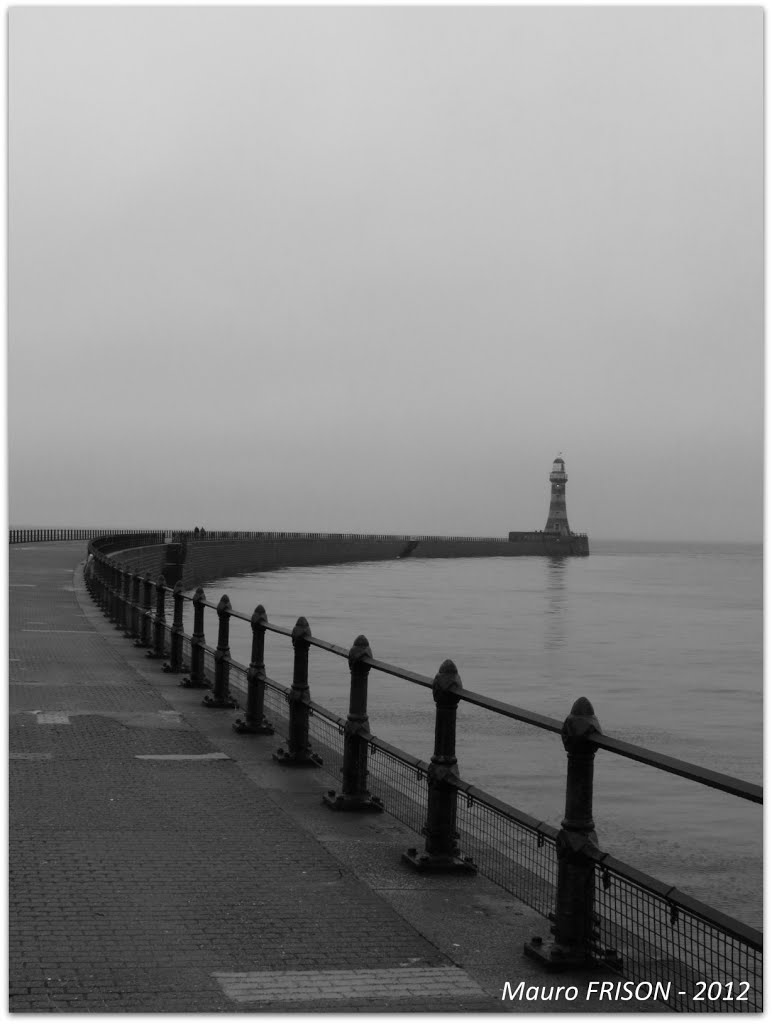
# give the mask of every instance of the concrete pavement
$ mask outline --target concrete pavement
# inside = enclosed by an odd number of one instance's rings
[[[400,862],[401,851],[423,840],[391,817],[332,814],[320,801],[332,782],[324,773],[283,768],[270,758],[283,737],[238,737],[230,726],[238,713],[203,709],[200,692],[185,689],[114,629],[92,602],[82,583],[83,541],[11,546],[9,560],[9,865],[9,1007],[12,1011],[119,1012],[580,1012],[657,1010],[650,1005],[586,1002],[587,975],[548,977],[521,954],[524,939],[547,930],[545,920],[484,878],[418,876]],[[577,985],[576,1000],[502,1001],[503,985],[523,982],[528,986]]]

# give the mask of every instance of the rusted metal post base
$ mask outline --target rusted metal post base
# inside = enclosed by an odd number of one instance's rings
[[[178,685],[183,688],[200,689],[210,689],[211,687],[209,683],[204,679],[194,679],[192,675],[182,679]]]
[[[280,748],[272,754],[273,760],[282,765],[292,767],[320,767],[323,763],[322,758],[317,754],[310,750],[288,751]]]
[[[385,810],[380,797],[367,796],[336,794],[336,790],[331,790],[323,796],[323,803],[331,809],[337,811],[359,813],[381,813]]]
[[[214,709],[236,709],[239,707],[238,702],[228,695],[221,697],[206,695],[201,702],[203,706]]]
[[[524,944],[523,951],[526,956],[535,961],[547,971],[551,973],[573,970],[582,970],[589,971],[603,969],[622,970],[623,960],[616,950],[599,947],[592,952],[566,950],[553,940],[545,943],[541,936],[534,936]]]
[[[232,727],[234,731],[240,734],[259,735],[274,735],[275,731],[274,726],[264,717],[261,722],[257,724],[251,724],[244,720],[238,719],[234,722]]]
[[[401,860],[420,872],[447,873],[457,873],[476,874],[478,869],[472,858],[452,855],[440,855],[424,853],[418,853],[417,848],[413,847],[402,853]]]

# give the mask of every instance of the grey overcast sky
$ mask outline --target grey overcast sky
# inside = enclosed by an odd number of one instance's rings
[[[135,526],[487,534],[545,526],[552,459],[561,451],[566,461],[569,525],[598,538],[760,540],[763,525],[763,9],[759,7],[123,7],[15,7],[9,12],[8,493],[11,525]]]

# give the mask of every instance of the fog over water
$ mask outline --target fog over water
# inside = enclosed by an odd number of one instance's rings
[[[545,525],[548,468],[559,451],[567,458],[569,522],[592,536],[757,541],[761,536],[763,321],[763,9],[759,7],[16,7],[9,9],[8,152],[8,425],[9,517],[13,525],[131,526],[502,535]]]

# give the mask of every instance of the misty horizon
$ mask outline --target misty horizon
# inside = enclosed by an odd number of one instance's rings
[[[9,11],[8,295],[8,512],[10,525],[188,528],[495,536],[545,527],[551,462],[560,451],[566,459],[568,520],[572,531],[609,539],[761,542],[763,509],[764,227],[763,9],[755,8],[290,8],[15,7]]]

